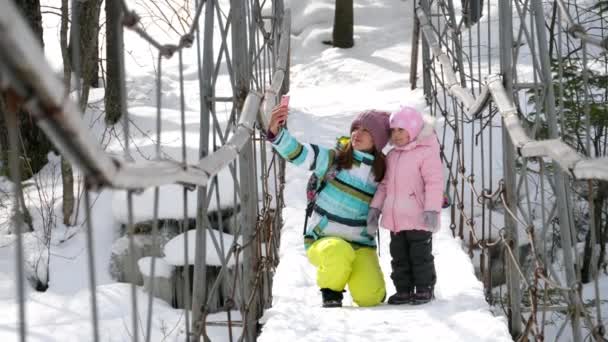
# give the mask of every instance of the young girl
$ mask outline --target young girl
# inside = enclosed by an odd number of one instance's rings
[[[324,307],[341,307],[344,288],[348,285],[354,302],[361,306],[374,306],[383,302],[386,295],[384,279],[376,253],[375,231],[367,227],[369,205],[385,171],[384,157],[381,151],[388,141],[389,137],[388,113],[375,111],[366,111],[359,114],[352,123],[350,128],[351,136],[350,141],[343,149],[329,149],[317,145],[298,142],[282,125],[287,120],[288,108],[283,104],[273,109],[269,127],[268,137],[274,148],[285,160],[314,172],[319,182],[317,189],[316,201],[304,237],[305,246],[308,259],[317,269],[317,283],[321,290]]]
[[[443,194],[443,177],[438,142],[434,131],[432,118],[423,117],[415,108],[403,107],[390,116],[391,142],[395,147],[387,155],[387,172],[373,199],[368,220],[370,226],[376,226],[381,211],[382,215],[381,226],[390,230],[390,247],[392,271],[391,277],[398,292],[389,298],[388,304],[421,304],[429,302],[433,297],[433,290],[436,280],[436,276],[432,251],[432,233],[438,229],[438,216],[442,206]]]

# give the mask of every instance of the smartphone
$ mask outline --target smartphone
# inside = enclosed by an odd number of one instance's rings
[[[280,103],[280,105],[283,105],[288,107],[289,105],[289,100],[290,96],[288,95],[282,95]]]
[[[280,103],[281,106],[284,106],[289,107],[289,100],[290,96],[288,95],[282,95]],[[284,120],[279,123],[280,126],[284,126],[285,124],[285,120]]]

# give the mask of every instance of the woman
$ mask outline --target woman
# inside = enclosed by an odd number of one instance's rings
[[[350,141],[342,147],[330,149],[313,144],[306,144],[298,142],[283,125],[288,116],[288,108],[285,103],[273,109],[268,132],[268,139],[281,157],[295,165],[313,171],[319,181],[313,213],[306,228],[304,239],[308,259],[317,269],[317,283],[321,290],[324,307],[342,307],[342,294],[347,284],[355,303],[361,306],[374,306],[383,302],[386,294],[384,279],[377,257],[375,235],[377,226],[368,226],[367,221],[369,206],[379,183],[384,176],[385,168],[384,156],[382,150],[388,141],[389,133],[389,113],[371,110],[359,113],[352,123]]]

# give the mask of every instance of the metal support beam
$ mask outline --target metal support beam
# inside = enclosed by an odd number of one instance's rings
[[[545,115],[548,122],[550,138],[559,139],[559,134],[558,125],[555,105],[556,101],[554,91],[549,52],[546,31],[543,4],[542,0],[532,0],[531,4],[534,16],[538,42],[539,56],[542,72],[542,82],[544,85],[544,105]],[[558,163],[554,161],[555,179],[555,192],[557,200],[560,230],[561,234],[563,255],[567,281],[570,288],[574,288],[578,282],[574,262],[575,263],[572,236],[572,228],[569,215],[568,203],[567,176],[560,169]],[[580,321],[580,311],[577,304],[577,300],[575,291],[569,291],[569,297],[570,303],[574,308],[571,319],[573,341],[578,342],[582,341]]]
[[[247,26],[245,2],[241,0],[231,0],[232,22],[232,53],[234,69],[235,94],[235,109],[238,115],[242,115],[243,105],[249,88],[251,73],[251,61],[249,60],[248,39],[254,39],[247,35],[248,30]],[[257,195],[255,173],[256,165],[252,141],[248,140],[238,157],[239,175],[239,197],[241,206],[240,211],[240,230],[243,235],[243,240],[245,244],[256,238],[257,206]],[[258,294],[255,288],[259,257],[257,248],[247,248],[243,250],[242,278],[244,293],[240,307],[244,323],[243,337],[246,341],[255,342],[257,334],[258,302]]]
[[[418,60],[418,56],[420,37],[420,23],[417,15],[416,14],[416,3],[414,0],[413,5],[413,15],[414,25],[412,35],[411,53],[410,62],[410,86],[411,90],[416,89],[417,75]]]
[[[500,56],[501,73],[503,77],[503,84],[507,94],[513,94],[513,68],[512,47],[513,35],[512,0],[503,0],[499,2]],[[509,326],[510,333],[516,340],[522,333],[522,322],[520,309],[522,296],[521,292],[519,275],[516,269],[519,262],[519,256],[517,253],[511,258],[507,258],[507,285],[509,297],[509,306],[508,310]],[[516,178],[515,151],[512,140],[507,128],[507,124],[503,116],[502,134],[503,144],[503,173],[504,177],[506,204],[512,213],[517,213]],[[505,226],[505,236],[510,247],[514,249],[519,245],[516,220],[509,214],[504,214]]]
[[[194,266],[193,279],[192,310],[192,335],[188,338],[192,342],[199,341],[202,334],[206,342],[208,338],[205,333],[205,323],[204,319],[206,308],[204,304],[207,300],[207,281],[206,272],[207,264],[206,260],[207,250],[206,242],[207,218],[207,186],[197,186],[197,210],[196,219],[195,258],[196,262]],[[214,58],[213,49],[215,0],[206,0],[205,9],[204,30],[202,56],[202,66],[200,60],[200,42],[197,46],[197,54],[199,70],[200,104],[200,125],[199,158],[205,158],[209,152],[209,135],[210,131],[211,103],[209,99],[214,96],[212,78],[214,66]]]
[[[431,71],[430,65],[428,65],[432,63],[430,51],[430,47],[427,35],[423,34],[422,37],[422,43],[423,77],[423,88],[427,104],[432,104],[431,83],[432,83],[430,69]],[[428,4],[428,0],[420,0],[419,6],[421,6],[422,10],[427,13],[430,13],[430,5]],[[414,12],[418,14],[418,11]],[[419,20],[420,18],[419,14],[418,16]],[[422,23],[419,24],[422,25]]]

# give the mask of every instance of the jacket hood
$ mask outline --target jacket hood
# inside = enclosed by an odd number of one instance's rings
[[[435,125],[436,121],[434,117],[427,115],[423,114],[422,117],[424,123],[422,128],[419,134],[414,140],[403,146],[398,146],[392,145],[394,149],[399,150],[410,150],[419,146],[427,146],[436,143]]]

